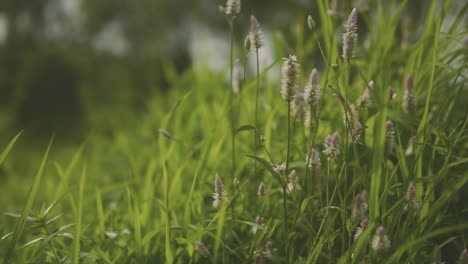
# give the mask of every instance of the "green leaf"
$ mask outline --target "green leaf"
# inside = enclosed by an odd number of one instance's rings
[[[255,126],[249,125],[244,125],[240,127],[234,131],[234,134],[236,134],[243,131],[255,130],[256,129]]]
[[[14,145],[21,135],[23,131],[20,131],[9,143],[7,146],[0,155],[0,166],[3,163],[8,154],[11,150]]]
[[[34,201],[36,197],[46,163],[48,156],[50,150],[53,142],[53,137],[49,143],[41,162],[39,169],[34,179],[34,181],[29,192],[27,200],[20,217],[15,227],[13,237],[11,241],[7,250],[7,253],[4,258],[4,263],[10,263],[11,258],[12,258],[15,251],[16,245],[24,229],[25,223],[28,216],[31,210]],[[16,141],[16,136],[15,138],[12,142]]]

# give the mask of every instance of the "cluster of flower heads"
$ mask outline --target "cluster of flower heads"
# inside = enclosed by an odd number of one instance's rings
[[[317,129],[314,125],[314,118],[319,110],[322,93],[317,69],[313,69],[305,86],[303,92],[299,91],[299,83],[300,67],[296,55],[291,55],[283,59],[282,72],[281,97],[291,105],[292,114],[297,117],[304,117],[306,127]],[[360,109],[371,108],[373,105],[372,94],[375,89],[375,82],[371,80],[361,96],[357,100],[356,105],[346,103],[347,114],[345,118],[349,125],[349,130],[351,134],[351,140],[355,143],[359,143],[363,130],[356,107]],[[352,60],[355,55],[355,48],[357,44],[357,10],[353,9],[345,25],[345,31],[343,35],[343,58],[348,61]],[[369,221],[367,217],[368,205],[368,196],[365,190],[355,196],[352,216],[358,225],[353,239],[358,240],[369,225]],[[248,50],[257,50],[263,46],[263,34],[257,19],[252,15],[250,19],[250,30],[245,41],[245,45]],[[404,112],[414,116],[416,112],[416,99],[413,89],[413,78],[410,74],[406,81],[402,105]],[[340,153],[341,138],[337,131],[335,133],[324,138],[323,152],[329,160],[334,160]],[[391,242],[384,226],[378,226],[371,242],[371,247],[376,253],[380,253],[390,248]],[[221,178],[216,174],[213,197],[213,207],[220,209],[228,200]],[[420,207],[416,197],[416,187],[411,182],[407,188],[405,210],[416,210]],[[385,145],[385,154],[390,155],[394,146],[394,123],[389,119],[386,124]],[[321,167],[320,150],[316,147],[312,147],[306,158],[306,164],[311,169],[316,169]],[[240,12],[241,5],[240,0],[228,0],[225,7],[220,7],[221,11],[231,18],[237,16]],[[288,175],[287,193],[291,193],[301,189],[299,182],[299,177],[294,169]],[[261,250],[256,250],[253,257],[254,263],[263,263],[264,259],[272,245],[271,241],[267,241]],[[254,234],[264,227],[266,221],[264,217],[258,215],[255,219],[256,226],[251,229]],[[196,249],[205,257],[212,256],[207,247],[202,242],[196,242]],[[274,172],[285,175],[287,173],[285,164],[278,164],[273,167]],[[457,263],[468,263],[468,252],[466,248],[461,254]],[[266,192],[266,186],[263,181],[259,184],[257,194],[262,198]],[[406,154],[413,153],[417,138],[412,137]],[[310,29],[315,31],[315,22],[310,15],[307,22]],[[440,260],[440,250],[436,248],[433,254],[433,259]],[[394,99],[396,95],[394,89],[390,86],[390,100]],[[236,177],[233,182],[234,188],[238,190],[240,183]],[[444,263],[440,261],[434,263]]]

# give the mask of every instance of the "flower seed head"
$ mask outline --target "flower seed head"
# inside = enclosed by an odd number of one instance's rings
[[[240,185],[240,181],[236,178],[234,178],[233,183],[234,188],[237,189],[238,189],[239,185]]]
[[[228,200],[227,195],[227,194],[224,190],[223,184],[221,178],[218,176],[220,175],[216,175],[214,186],[214,192],[212,196],[213,198],[213,207],[216,207],[214,208],[219,209],[221,206],[223,202]]]
[[[311,73],[309,79],[309,80],[304,89],[304,97],[305,101],[312,105],[315,111],[318,111],[321,94],[321,89],[319,81],[319,76],[318,71],[314,68]]]
[[[211,254],[207,247],[201,242],[196,242],[196,248],[199,253],[203,256],[206,257],[210,257],[211,255]]]
[[[461,253],[458,259],[457,264],[468,264],[468,250],[465,248]]]
[[[289,57],[283,59],[282,72],[282,79],[281,94],[283,99],[290,102],[294,99],[295,92],[297,89],[298,85],[299,65],[297,61],[297,57],[294,55],[289,55]]]
[[[390,120],[388,120],[386,124],[386,131],[384,147],[385,154],[389,155],[392,153],[394,145],[394,126],[392,121]]]
[[[354,236],[354,240],[360,239],[358,238],[361,236],[362,232],[363,232],[367,229],[368,225],[369,222],[367,218],[363,219],[360,223],[359,227],[357,227],[356,232]]]
[[[419,209],[419,204],[416,198],[416,188],[413,182],[411,182],[408,186],[406,194],[406,201],[405,210],[414,209]]]
[[[241,1],[239,0],[227,0],[226,7],[224,8],[225,10],[225,14],[229,16],[233,17],[239,14],[241,9]]]
[[[406,81],[405,92],[404,90],[403,101],[403,110],[407,113],[411,115],[415,115],[416,113],[416,98],[413,89],[413,76],[409,75]]]
[[[361,221],[366,218],[367,214],[368,206],[368,195],[366,191],[365,190],[355,196],[354,206],[353,211],[353,218],[357,221]]]
[[[249,35],[250,47],[252,49],[258,49],[263,46],[263,32],[261,31],[260,24],[256,18],[254,17],[256,16],[251,15],[250,20],[250,31],[248,37]]]
[[[312,16],[310,14],[307,19],[307,23],[310,30],[313,32],[315,31],[315,27],[316,25],[314,20]]]
[[[215,189],[214,187],[215,193],[221,194],[224,190],[222,181],[218,174],[217,174],[215,178],[215,185],[214,183]]]
[[[310,152],[308,164],[309,168],[319,168],[321,165],[320,153],[318,149],[319,148],[313,147]]]
[[[275,172],[280,173],[284,173],[286,170],[286,165],[284,164],[276,164],[273,169],[274,169]]]
[[[391,242],[386,234],[386,231],[384,227],[383,226],[379,226],[376,230],[376,233],[372,241],[372,247],[375,252],[376,250],[376,253],[380,253],[384,251],[389,248],[390,248],[391,244]]]
[[[259,185],[258,189],[258,193],[257,194],[261,196],[263,196],[266,192],[266,187],[264,183],[263,184],[263,180]]]
[[[353,59],[355,55],[355,48],[357,44],[357,39],[358,35],[357,32],[358,28],[357,21],[357,10],[358,9],[354,8],[348,18],[347,22],[344,26],[345,28],[345,32],[343,35],[343,53],[342,57],[346,60],[349,61]]]
[[[324,142],[324,146],[325,148],[323,152],[326,156],[327,155],[329,160],[334,159],[340,152],[340,137],[338,133],[336,131],[334,135],[329,135],[325,138]]]
[[[432,260],[431,264],[443,264],[446,263],[442,261],[442,257],[440,247],[438,246],[436,246],[432,252]]]

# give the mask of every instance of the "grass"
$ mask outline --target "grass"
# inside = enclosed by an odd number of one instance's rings
[[[380,1],[373,2],[369,10],[358,11],[359,36],[356,56],[349,64],[341,58],[341,29],[351,8],[342,9],[343,15],[329,15],[328,1],[320,0],[314,12],[316,26],[312,34],[307,28],[306,14],[297,14],[298,20],[290,21],[298,31],[285,37],[279,32],[274,33],[274,41],[263,43],[275,50],[276,62],[251,75],[238,95],[231,92],[231,84],[225,82],[225,73],[215,73],[206,68],[192,68],[180,75],[168,74],[171,90],[147,101],[145,112],[110,129],[97,126],[82,146],[65,147],[49,143],[44,154],[36,155],[22,144],[21,133],[5,144],[0,161],[6,176],[0,179],[2,190],[0,232],[0,255],[6,263],[46,262],[55,263],[363,263],[432,263],[434,248],[440,248],[443,262],[454,263],[467,246],[468,224],[468,168],[467,47],[461,44],[468,34],[462,22],[468,6],[445,1],[439,5],[433,0],[421,26],[409,29],[413,34],[407,48],[403,48],[399,34],[403,30],[401,21],[408,11],[408,1],[390,1],[396,8],[390,9]],[[291,114],[280,94],[281,80],[267,77],[268,72],[280,76],[280,59],[290,53],[297,54],[301,67],[301,90],[311,69],[318,68],[323,93],[315,129],[306,128],[302,119]],[[345,122],[346,102],[355,103],[371,79],[375,84],[371,106],[357,109],[364,129],[360,144],[349,141]],[[410,73],[414,78],[414,89],[417,100],[416,115],[405,113],[401,108],[406,78]],[[354,217],[356,198],[365,189],[369,194],[362,209],[369,223],[357,240],[353,238],[362,219]],[[339,156],[329,159],[324,153],[323,139],[336,131],[341,135]],[[219,209],[212,207],[215,177],[221,176],[227,198]],[[378,226],[384,226],[390,246],[379,252],[372,243]],[[228,54],[226,72],[231,74],[233,58],[246,55],[232,31],[232,54]],[[320,149],[321,167],[312,172],[306,159],[312,146]],[[388,138],[387,119],[394,123],[394,149],[389,154],[384,151]],[[289,192],[287,174],[296,169],[299,188]],[[237,31],[248,16],[241,13],[229,26]],[[413,135],[417,138],[414,153],[407,154],[408,142]],[[283,163],[287,164],[285,173],[278,173],[274,168]],[[266,184],[266,193],[257,195],[260,182]],[[389,98],[390,86],[396,91],[396,98]],[[407,192],[411,182],[416,186],[415,193]],[[261,81],[262,99],[257,100]],[[233,186],[234,177],[239,180],[239,186]],[[209,252],[204,251],[198,243],[202,243]],[[340,86],[344,92],[340,100]]]

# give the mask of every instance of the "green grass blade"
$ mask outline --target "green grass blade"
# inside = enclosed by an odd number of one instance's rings
[[[46,163],[54,138],[52,137],[43,156],[39,169],[34,179],[34,181],[29,192],[27,200],[22,211],[21,216],[18,221],[15,227],[13,236],[8,248],[6,255],[4,258],[4,263],[10,263],[11,258],[14,256],[15,249],[19,239],[22,234],[25,225],[26,219],[30,212],[34,201],[36,197]],[[12,141],[14,143],[21,133],[19,133]],[[7,147],[7,149],[11,149],[11,147]],[[11,141],[9,146],[12,145]]]
[[[82,220],[83,202],[83,198],[85,185],[86,175],[86,165],[84,165],[82,171],[79,188],[77,209],[75,215],[75,232],[73,244],[73,253],[72,264],[76,264],[80,263],[80,245]]]
[[[163,174],[164,195],[165,205],[165,255],[166,263],[171,264],[173,263],[173,256],[171,246],[171,227],[170,223],[169,206],[169,185],[166,167],[164,159],[162,162]]]
[[[0,166],[3,163],[8,154],[11,150],[21,135],[23,131],[20,131],[9,143],[7,146],[0,155]]]

